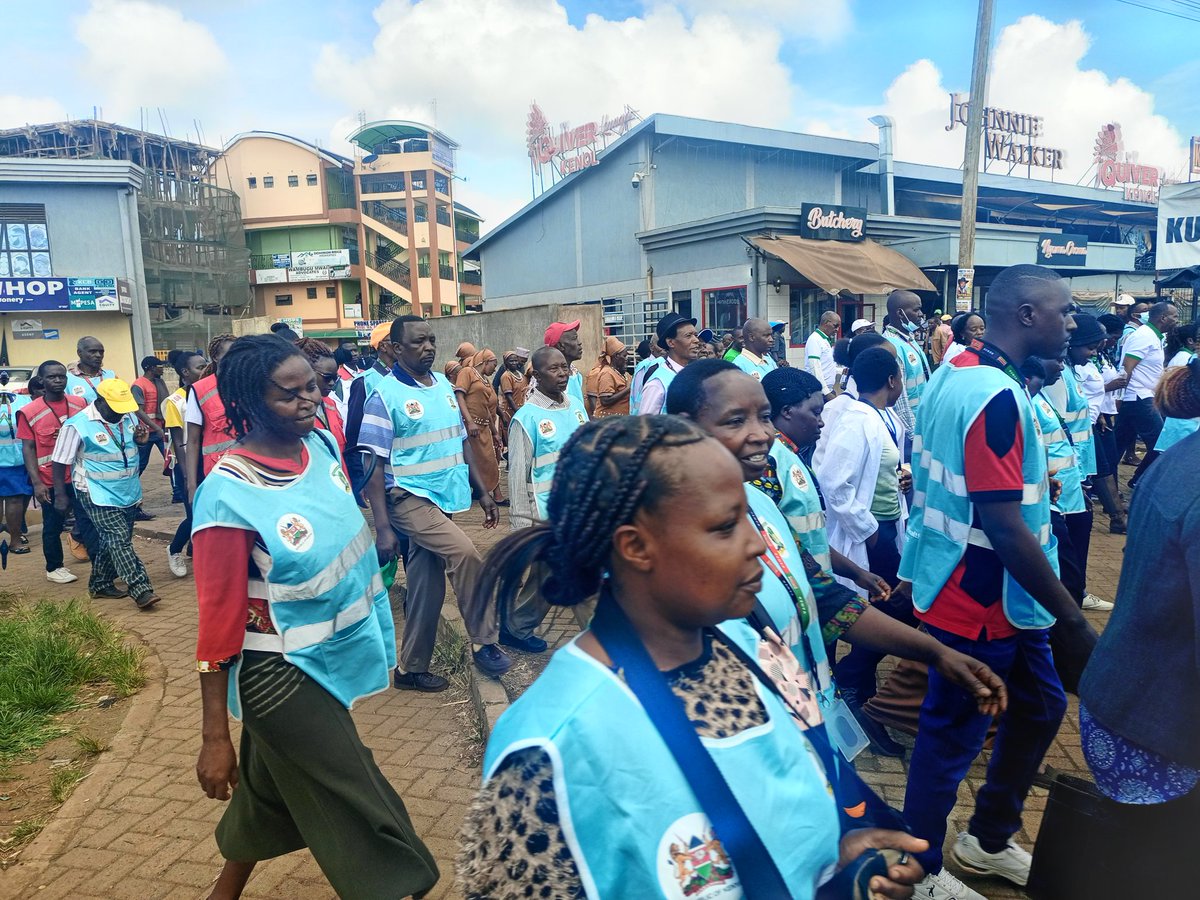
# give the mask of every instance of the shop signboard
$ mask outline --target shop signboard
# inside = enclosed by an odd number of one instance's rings
[[[1099,130],[1094,147],[1094,162],[1096,167],[1095,186],[1107,188],[1122,187],[1126,201],[1157,203],[1163,172],[1159,167],[1140,163],[1136,152],[1129,152],[1125,150],[1121,127],[1118,123],[1108,123]]]
[[[1190,174],[1200,174],[1200,137],[1192,136],[1190,144]]]
[[[291,253],[285,253],[283,254],[272,254],[272,263],[274,268],[287,268],[291,266]]]
[[[264,284],[283,283],[287,282],[288,269],[283,268],[275,268],[271,269],[255,269],[255,284]]]
[[[867,210],[863,208],[824,204],[802,203],[801,210],[800,238],[814,240],[831,240],[849,242],[862,242],[865,238]]]
[[[349,249],[332,249],[330,250],[318,250],[294,251],[291,255],[291,268],[298,269],[325,267],[345,267],[350,265],[350,254]]]
[[[326,281],[351,277],[348,265],[332,267],[328,266],[306,267],[294,267],[288,270],[288,281],[294,283]]]
[[[15,340],[43,339],[43,324],[41,319],[19,319],[12,322],[12,335]]]
[[[0,313],[19,312],[69,312],[82,311],[115,312],[122,311],[117,289],[117,279],[110,277],[94,278],[0,278]]]
[[[1018,166],[1047,168],[1054,170],[1063,170],[1063,150],[1035,145],[1034,140],[1043,135],[1044,125],[1042,117],[1020,112],[990,107],[984,107],[980,124],[984,134],[983,148],[985,172],[989,162],[998,162],[1009,165],[1009,171]],[[950,131],[969,124],[969,94],[955,92],[950,94],[949,123],[943,130]]]
[[[1156,263],[1159,271],[1170,270],[1200,265],[1200,183],[1163,186],[1161,191],[1158,212],[1158,224],[1156,248]]]
[[[356,332],[359,337],[368,338],[371,334],[374,328],[388,320],[356,320],[353,324]]]
[[[124,315],[132,315],[133,311],[133,303],[131,286],[128,280],[119,278],[116,281],[119,309]]]
[[[1064,234],[1043,233],[1038,236],[1036,264],[1054,267],[1086,266],[1088,236],[1080,234]]]
[[[343,304],[343,319],[357,319],[361,317],[362,313],[362,303],[357,303],[353,304]]]

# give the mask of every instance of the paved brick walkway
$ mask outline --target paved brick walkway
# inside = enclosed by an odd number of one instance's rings
[[[101,756],[94,770],[8,872],[0,874],[0,894],[11,897],[132,898],[140,899],[204,897],[222,862],[212,834],[224,804],[203,797],[193,772],[199,747],[200,704],[194,653],[197,615],[193,579],[176,579],[167,571],[165,542],[134,538],[163,602],[152,612],[139,612],[130,601],[92,601],[96,608],[145,642],[148,650],[148,684],[135,698],[111,750]],[[469,728],[459,713],[470,704],[463,694],[425,695],[391,690],[361,703],[352,714],[363,739],[403,797],[417,829],[438,860],[443,878],[430,897],[453,896],[453,858],[462,817],[479,784],[478,768],[470,759]],[[334,894],[309,852],[302,851],[259,865],[244,895],[250,898],[331,898]],[[81,581],[64,587],[45,582],[38,535],[31,535],[32,554],[10,558],[3,587],[31,597],[86,597],[86,563],[73,565]],[[148,470],[143,480],[154,502],[148,508],[163,515],[151,525],[174,529],[183,507],[170,505],[162,481]]]

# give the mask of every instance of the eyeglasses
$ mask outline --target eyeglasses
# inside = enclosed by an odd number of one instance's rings
[[[327,384],[333,384],[338,378],[337,372],[325,374],[319,373],[318,372],[318,376]]]

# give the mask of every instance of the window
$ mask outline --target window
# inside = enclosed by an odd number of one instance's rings
[[[450,193],[449,186],[449,178],[443,174],[435,172],[434,177],[434,181],[435,191],[439,193],[448,195]]]
[[[297,175],[288,175],[287,178],[287,182],[289,187],[299,187],[299,179]]]
[[[403,173],[389,173],[391,174],[364,175],[361,179],[361,189],[363,193],[393,193],[405,191],[405,177]]]
[[[410,178],[412,191],[425,191],[427,183],[427,173],[423,171],[411,173]]]
[[[306,289],[306,299],[317,299],[318,295],[318,291],[316,287],[310,287]]]
[[[277,306],[291,306],[293,302],[290,294],[285,295],[274,295],[274,304]]]
[[[326,299],[334,299],[337,295],[337,291],[336,287],[332,286],[327,286],[325,289],[325,295]]]
[[[428,222],[428,214],[427,207],[424,203],[418,202],[414,202],[414,218],[415,222],[420,223]]]
[[[255,177],[248,177],[247,180],[249,189],[255,189],[258,187],[257,178]]]
[[[263,179],[263,185],[264,189],[273,188],[274,184],[273,176],[265,176]]]
[[[704,318],[701,326],[709,328],[716,332],[732,331],[734,328],[741,327],[747,316],[747,305],[746,286],[739,286],[702,290],[702,314]]]
[[[430,278],[430,257],[428,248],[420,248],[418,251],[418,276],[421,278]]]
[[[440,306],[441,310],[441,316],[451,316],[455,314],[454,306],[443,304]]]
[[[0,204],[0,276],[25,277],[47,277],[52,275],[51,256],[44,204]]]
[[[311,174],[306,175],[306,186],[318,186],[318,175],[309,173]]]

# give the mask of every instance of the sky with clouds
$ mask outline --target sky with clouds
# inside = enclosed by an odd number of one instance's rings
[[[948,92],[968,90],[977,5],[969,0],[457,0],[90,0],[41,0],[9,9],[10,34],[22,36],[5,47],[5,84],[0,87],[0,128],[100,113],[102,118],[219,145],[241,130],[283,131],[342,152],[359,116],[415,119],[435,125],[460,143],[458,197],[495,225],[529,200],[529,165],[525,150],[525,117],[535,99],[552,122],[581,123],[631,106],[643,115],[664,112],[874,141],[869,117],[883,112],[895,118],[897,158],[943,165],[961,164],[963,130],[947,133]],[[1112,120],[1121,124],[1127,148],[1146,162],[1183,175],[1189,135],[1200,132],[1200,62],[1194,57],[1200,22],[1114,0],[996,0],[988,104],[1044,116],[1046,146],[1066,149],[1066,181],[1085,177],[1098,128]],[[1187,7],[1169,0],[1137,0],[1179,14]]]

